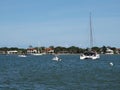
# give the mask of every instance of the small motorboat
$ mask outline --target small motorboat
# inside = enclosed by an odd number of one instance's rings
[[[55,56],[55,58],[54,56],[52,60],[59,61],[61,61],[61,57],[60,59],[58,56]]]

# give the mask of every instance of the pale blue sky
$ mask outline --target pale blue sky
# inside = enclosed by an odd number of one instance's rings
[[[37,46],[52,46],[50,45],[59,46],[70,46],[74,45],[80,47],[89,47],[89,13],[91,10],[92,14],[92,22],[94,38],[94,46],[98,46],[100,47],[104,45],[107,46],[111,46],[120,47],[120,0],[0,0],[0,47],[22,47],[26,48],[30,45]]]

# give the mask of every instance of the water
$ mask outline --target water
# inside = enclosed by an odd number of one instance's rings
[[[62,55],[59,57],[63,59],[62,60],[61,62],[52,61],[53,56],[52,55],[36,56],[30,56],[23,58],[21,56],[21,58],[15,55],[0,55],[0,90],[120,90],[120,55],[101,55],[101,58],[98,60],[81,60],[79,59],[79,55]],[[113,64],[113,66],[110,65],[110,62],[114,63]]]

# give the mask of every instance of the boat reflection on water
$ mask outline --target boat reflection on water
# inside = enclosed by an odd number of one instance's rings
[[[28,56],[21,54],[23,55],[18,55],[18,57],[26,57]]]

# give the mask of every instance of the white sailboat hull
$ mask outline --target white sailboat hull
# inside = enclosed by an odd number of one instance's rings
[[[99,54],[88,56],[90,55],[86,55],[82,54],[81,56],[80,54],[80,58],[81,60],[88,59],[93,59],[93,60],[101,58],[100,57],[100,55]]]

